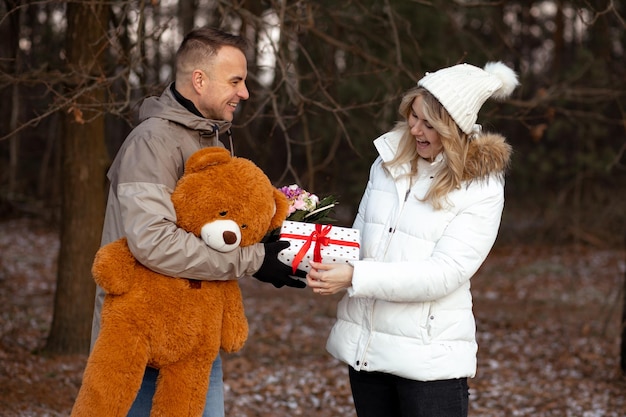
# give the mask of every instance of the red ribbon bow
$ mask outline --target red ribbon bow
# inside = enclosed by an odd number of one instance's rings
[[[292,272],[295,274],[297,268],[309,249],[314,240],[315,244],[313,254],[313,260],[316,262],[322,262],[321,251],[322,246],[327,246],[331,244],[337,244],[354,247],[359,247],[359,243],[332,239],[327,236],[332,228],[332,225],[327,225],[315,224],[315,229],[307,238],[301,235],[289,234],[281,234],[279,238],[306,239],[304,244],[293,259],[292,264]]]

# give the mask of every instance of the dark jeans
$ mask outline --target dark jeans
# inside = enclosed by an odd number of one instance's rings
[[[424,382],[412,380],[380,372],[358,372],[349,366],[349,373],[352,392],[358,417],[467,417],[469,397],[467,378],[454,379]]]

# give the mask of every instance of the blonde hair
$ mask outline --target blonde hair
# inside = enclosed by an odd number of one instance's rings
[[[469,146],[469,136],[462,131],[443,106],[430,92],[422,87],[417,86],[407,91],[404,95],[399,107],[399,113],[405,119],[397,123],[393,130],[403,132],[396,156],[384,165],[390,167],[410,163],[410,177],[417,175],[418,166],[417,162],[420,157],[416,149],[415,139],[410,132],[410,128],[407,121],[412,111],[412,105],[417,97],[422,97],[424,115],[439,135],[443,149],[443,166],[436,176],[431,186],[422,201],[430,202],[435,209],[441,209],[447,201],[447,195],[454,190],[459,189],[461,185],[466,158]]]

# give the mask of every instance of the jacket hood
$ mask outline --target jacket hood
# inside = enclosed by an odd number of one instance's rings
[[[201,117],[194,114],[181,105],[172,94],[170,86],[169,85],[159,97],[154,96],[146,98],[141,105],[139,113],[139,118],[140,122],[152,117],[164,119],[184,126],[190,129],[208,133],[225,132],[231,127],[232,123],[222,120],[214,120]]]
[[[498,174],[503,175],[509,167],[511,158],[512,150],[511,146],[507,143],[504,137],[498,134],[490,133],[484,133],[471,140],[464,168],[463,180],[468,180],[485,178],[492,174]]]

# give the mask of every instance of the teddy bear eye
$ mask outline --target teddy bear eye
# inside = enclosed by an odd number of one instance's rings
[[[246,229],[248,227],[247,224],[242,224],[241,227],[241,229]]]
[[[226,216],[228,212],[226,211],[222,211],[218,214],[222,217]]]

